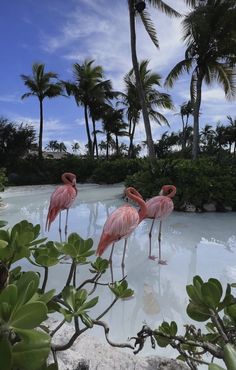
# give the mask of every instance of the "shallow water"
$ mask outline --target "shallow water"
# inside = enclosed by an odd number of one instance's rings
[[[144,220],[129,238],[125,263],[125,273],[130,286],[136,292],[132,299],[118,302],[106,315],[103,319],[110,325],[110,338],[114,341],[125,342],[128,337],[136,335],[141,328],[144,322],[156,329],[163,320],[169,321],[175,320],[180,328],[186,323],[191,321],[185,312],[188,301],[185,286],[192,282],[192,277],[197,274],[206,279],[213,277],[218,278],[224,286],[228,283],[236,282],[236,261],[235,257],[236,245],[235,213],[207,213],[199,214],[174,212],[163,222],[162,237],[163,258],[167,260],[168,264],[164,266],[148,259],[148,236],[151,220]],[[87,184],[78,186],[80,192],[69,213],[69,232],[77,232],[84,238],[91,237],[94,241],[94,245],[96,249],[106,217],[115,209],[124,203],[122,199],[123,188],[122,184],[106,186]],[[0,219],[7,220],[10,226],[23,219],[42,225],[42,235],[46,235],[51,240],[59,240],[58,229],[58,219],[52,224],[50,234],[44,231],[45,223],[50,196],[56,186],[29,186],[9,188],[0,195],[7,206],[0,210]],[[68,272],[68,264],[52,267],[49,278],[49,285],[59,289]],[[113,301],[113,294],[102,286],[97,291],[100,297],[99,304],[95,307],[94,318]],[[123,240],[116,245],[113,257],[113,267],[114,277],[118,280],[122,278],[121,262],[123,249]],[[157,354],[175,357],[179,355],[168,348],[158,348],[154,353],[148,340],[142,354]],[[81,266],[78,270],[77,282],[82,281],[87,277],[87,266]],[[153,234],[153,253],[157,254],[157,240],[158,228],[156,224]],[[110,270],[103,277],[103,282],[110,282]],[[93,334],[103,337],[102,329],[93,330]],[[104,254],[105,259],[109,257],[110,248]],[[23,265],[28,268],[27,260]]]

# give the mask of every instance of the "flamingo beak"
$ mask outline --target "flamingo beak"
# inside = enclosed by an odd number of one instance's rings
[[[159,195],[162,195],[160,196],[164,195],[164,192],[162,188],[161,191],[160,190]]]

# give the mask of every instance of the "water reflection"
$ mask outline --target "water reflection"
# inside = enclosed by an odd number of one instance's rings
[[[127,277],[130,286],[135,292],[134,297],[127,301],[119,301],[107,314],[104,319],[109,323],[112,340],[123,341],[137,333],[145,322],[152,327],[158,327],[164,319],[168,321],[175,320],[180,328],[185,322],[191,322],[186,313],[187,297],[185,286],[192,282],[192,277],[197,274],[206,279],[213,277],[220,279],[224,286],[229,282],[235,282],[236,272],[235,254],[236,248],[235,225],[235,213],[225,213],[191,214],[174,212],[163,224],[162,238],[162,246],[163,258],[169,262],[166,266],[160,266],[157,262],[148,259],[149,240],[148,235],[151,220],[144,220],[130,237],[128,241],[124,272]],[[105,221],[110,213],[125,202],[121,198],[123,189],[121,185],[111,186],[79,185],[79,194],[70,210],[68,232],[77,232],[84,238],[92,237],[96,249]],[[0,211],[0,218],[8,221],[10,226],[23,219],[40,224],[42,236],[47,236],[51,240],[59,240],[58,229],[58,219],[53,223],[49,234],[44,231],[47,212],[50,196],[55,187],[51,186],[44,187],[21,187],[8,190],[0,195],[7,207]],[[49,280],[53,287],[60,288],[60,281],[65,280],[68,270],[68,265],[58,265],[51,269]],[[122,278],[121,262],[123,249],[123,241],[119,241],[115,246],[113,262],[114,280]],[[102,311],[113,299],[112,293],[107,289],[99,288],[97,293],[100,297],[99,302],[95,309],[94,317]],[[78,283],[87,277],[87,266],[81,266],[78,270],[77,277]],[[158,226],[153,229],[153,253],[157,253]],[[104,284],[111,281],[109,269],[103,277]],[[104,253],[104,258],[109,258],[110,248]],[[164,349],[162,355],[174,355]],[[145,351],[152,354],[151,349],[147,346]],[[161,355],[161,348],[157,351]]]

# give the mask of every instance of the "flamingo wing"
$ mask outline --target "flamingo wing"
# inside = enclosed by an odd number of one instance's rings
[[[119,240],[123,238],[127,238],[138,225],[139,223],[139,216],[137,210],[129,205],[126,205],[121,207],[116,210],[110,215],[105,223],[100,241],[98,245],[97,252],[96,252],[99,256],[102,255],[105,250],[110,244]]]
[[[63,185],[59,187],[52,193],[47,217],[46,225],[46,229],[50,229],[51,224],[55,219],[60,211],[70,208],[70,207],[75,199],[76,195],[76,191],[72,186],[68,185]]]
[[[146,202],[147,210],[147,218],[154,218],[162,220],[169,216],[173,210],[174,208],[173,202],[169,197],[165,196],[157,196],[150,199],[150,200]]]

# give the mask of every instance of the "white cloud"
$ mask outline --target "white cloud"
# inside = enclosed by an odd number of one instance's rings
[[[19,96],[12,94],[8,94],[4,95],[0,95],[0,102],[4,102],[9,103],[14,102],[21,103],[21,100]]]

